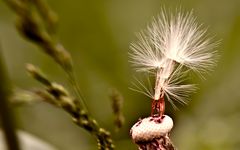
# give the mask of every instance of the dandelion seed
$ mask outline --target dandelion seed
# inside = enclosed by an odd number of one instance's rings
[[[136,91],[143,93],[148,96],[152,96],[153,101],[152,106],[152,117],[156,111],[160,116],[164,116],[165,103],[164,98],[165,96],[174,107],[174,101],[184,104],[186,104],[188,95],[195,90],[195,86],[191,84],[182,85],[182,82],[189,69],[201,75],[204,73],[209,71],[215,65],[216,59],[216,52],[214,49],[219,43],[212,40],[214,39],[207,36],[207,30],[202,27],[202,25],[197,23],[192,11],[186,13],[180,12],[167,14],[166,10],[162,10],[158,17],[153,19],[152,23],[147,28],[147,29],[137,34],[138,41],[131,44],[130,60],[134,67],[135,65],[137,71],[154,73],[155,80],[154,93],[150,93],[151,90],[148,90],[142,83],[138,81],[139,86],[135,85],[137,87]]]

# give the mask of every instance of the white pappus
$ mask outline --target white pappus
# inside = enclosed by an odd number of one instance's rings
[[[207,30],[202,27],[202,24],[198,24],[195,17],[193,15],[193,11],[189,12],[183,12],[177,9],[176,13],[169,13],[163,9],[162,9],[161,13],[148,25],[147,29],[137,34],[137,41],[132,43],[130,47],[131,51],[129,52],[130,58],[130,62],[135,66],[137,71],[154,73],[155,80],[155,84],[153,92],[145,87],[139,80],[138,83],[140,87],[134,90],[144,93],[149,96],[155,101],[160,101],[159,104],[154,103],[151,109],[159,109],[158,112],[163,116],[165,105],[164,100],[164,96],[173,104],[173,100],[177,101],[184,104],[186,103],[186,97],[196,88],[191,84],[182,84],[182,81],[188,70],[192,70],[201,76],[202,74],[211,70],[214,65],[215,67],[217,54],[215,48],[219,42],[215,42],[212,37],[208,37]]]

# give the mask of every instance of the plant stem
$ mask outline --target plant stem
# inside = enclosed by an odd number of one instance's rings
[[[84,111],[88,112],[88,109],[86,104],[84,100],[84,97],[82,95],[81,90],[78,83],[77,82],[74,72],[75,71],[66,71],[65,69],[66,75],[67,73],[68,80],[71,85],[73,89],[74,94],[75,94],[78,98],[81,105],[79,106],[83,108],[80,109],[86,110]]]
[[[6,139],[6,143],[8,147],[8,150],[20,150],[19,144],[15,130],[14,124],[14,120],[10,105],[8,99],[10,95],[10,89],[8,81],[7,74],[5,69],[3,60],[0,51],[0,79],[1,83],[0,90],[0,120],[2,124],[3,131]]]

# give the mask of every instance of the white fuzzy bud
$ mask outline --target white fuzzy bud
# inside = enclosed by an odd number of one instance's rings
[[[146,142],[163,137],[168,135],[168,134],[171,130],[173,126],[173,121],[169,116],[165,115],[164,114],[161,118],[156,116],[148,117],[138,121],[139,122],[135,123],[131,129],[130,133],[132,138],[135,143],[142,142]]]

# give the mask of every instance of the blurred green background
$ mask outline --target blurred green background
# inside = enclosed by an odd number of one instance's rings
[[[187,10],[194,9],[194,15],[198,17],[198,22],[202,23],[209,28],[209,32],[222,41],[218,48],[220,57],[218,65],[213,72],[206,76],[206,80],[193,79],[193,82],[198,84],[198,91],[191,96],[192,101],[186,106],[180,106],[180,111],[175,111],[167,104],[167,113],[174,118],[175,124],[171,137],[179,150],[240,150],[240,136],[239,132],[240,122],[240,21],[240,0],[183,0],[179,1],[171,0],[128,0],[78,1],[48,0],[49,4],[59,17],[59,21],[57,33],[59,39],[72,55],[78,79],[89,109],[102,126],[112,131],[113,137],[118,150],[132,150],[136,149],[129,136],[129,129],[138,118],[148,116],[150,112],[150,99],[127,88],[131,86],[135,72],[128,61],[129,44],[135,40],[135,33],[145,28],[153,16],[158,14],[162,6],[169,8],[175,8],[180,6]],[[4,2],[0,1],[0,42],[11,80],[14,86],[26,89],[39,86],[39,84],[27,75],[25,69],[25,63],[32,63],[38,65],[51,79],[68,86],[65,74],[51,59],[40,51],[38,47],[22,38],[15,30],[15,14],[8,8]],[[35,104],[16,107],[16,112],[18,127],[39,137],[52,144],[60,150],[96,150],[96,144],[92,136],[72,123],[70,117],[61,110],[44,103]],[[112,88],[117,88],[125,98],[123,111],[126,118],[125,126],[118,133],[114,132],[112,111],[110,105],[109,95]]]

